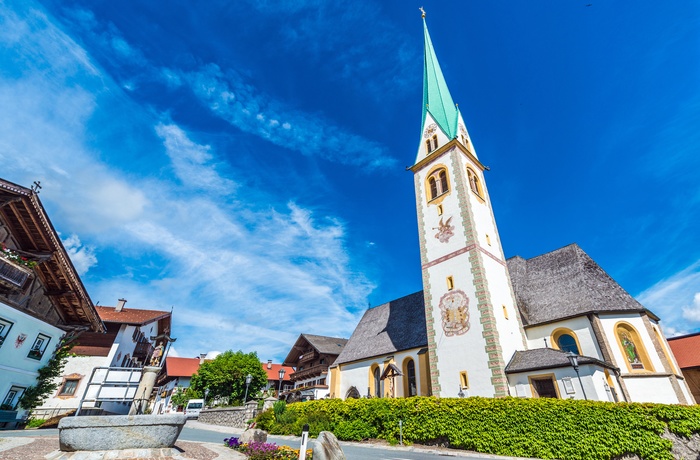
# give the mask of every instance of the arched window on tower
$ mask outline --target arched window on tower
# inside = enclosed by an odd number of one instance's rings
[[[438,139],[437,135],[433,135],[432,138],[426,140],[426,149],[427,153],[431,153],[432,152],[438,148]]]
[[[469,184],[471,191],[479,197],[483,199],[483,192],[480,181],[478,176],[472,169],[468,167],[467,170]]]
[[[447,174],[447,170],[443,167],[436,169],[429,174],[428,179],[428,194],[429,192],[428,201],[434,200],[449,191],[449,182]]]

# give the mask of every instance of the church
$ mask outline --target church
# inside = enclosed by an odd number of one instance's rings
[[[549,397],[567,399],[688,404],[695,403],[660,326],[658,317],[639,303],[575,243],[528,260],[517,256],[505,259],[484,175],[485,166],[479,160],[458,107],[454,104],[438,62],[423,14],[424,38],[424,73],[421,140],[413,167],[423,290],[367,310],[330,371],[330,394],[331,398],[436,396],[441,397]]]

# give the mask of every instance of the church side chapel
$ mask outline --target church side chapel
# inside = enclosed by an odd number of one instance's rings
[[[404,397],[428,395],[443,397],[541,397],[681,404],[696,403],[662,332],[658,317],[633,298],[575,243],[528,260],[518,256],[505,259],[484,175],[485,168],[476,153],[458,106],[454,103],[435,54],[423,12],[424,40],[424,75],[421,141],[413,167],[423,285],[424,290],[367,310],[332,369],[330,397]]]

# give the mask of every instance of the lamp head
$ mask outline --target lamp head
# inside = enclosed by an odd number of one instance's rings
[[[245,379],[246,384],[249,385],[251,383],[252,379],[253,378],[251,374],[248,374]]]
[[[279,371],[279,379],[282,380],[283,380],[285,373],[285,369],[281,368]]]
[[[567,354],[567,357],[571,365],[575,370],[578,369],[579,365],[578,360],[578,356],[572,352],[570,350]]]

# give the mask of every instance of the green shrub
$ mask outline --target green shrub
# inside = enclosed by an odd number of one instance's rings
[[[259,414],[258,414],[255,420],[257,428],[265,431],[269,431],[275,422],[276,421],[275,416],[273,410],[267,410]]]
[[[341,421],[335,428],[334,433],[339,439],[351,441],[360,441],[377,437],[377,430],[373,426],[369,425],[361,420],[353,420],[351,421]]]
[[[700,432],[700,406],[675,406],[655,404],[635,404],[572,400],[504,398],[500,399],[476,398],[459,399],[426,397],[415,397],[403,399],[375,399],[323,400],[289,404],[270,428],[270,434],[300,434],[303,424],[309,423],[312,436],[325,429],[333,431],[340,440],[357,440],[375,437],[394,443],[399,439],[399,420],[403,420],[403,439],[407,442],[432,444],[441,443],[452,447],[499,455],[579,460],[610,459],[627,454],[636,454],[645,459],[672,459],[671,442],[660,437],[665,428],[678,435],[685,436]]]
[[[44,419],[31,418],[27,423],[25,427],[26,428],[36,428],[44,424],[47,421]]]
[[[275,419],[279,421],[279,420],[280,415],[286,412],[286,401],[282,400],[277,400],[273,405],[273,409],[275,417]]]

